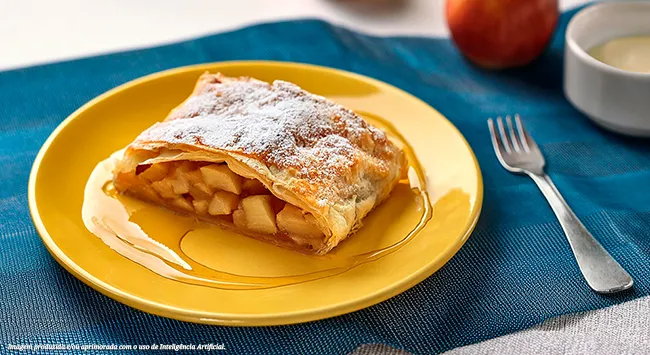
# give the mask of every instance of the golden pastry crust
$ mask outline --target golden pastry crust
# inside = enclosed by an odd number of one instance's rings
[[[235,78],[206,73],[200,77],[191,96],[171,112],[165,120],[155,124],[141,134],[127,147],[124,157],[117,165],[116,174],[134,172],[138,165],[177,160],[188,160],[227,163],[230,169],[242,177],[260,180],[273,195],[313,215],[326,238],[314,253],[325,254],[358,228],[368,212],[387,197],[406,169],[407,163],[404,153],[380,130],[370,125],[352,111],[319,96],[309,93],[295,85],[284,81],[275,81],[271,84],[247,77]]]

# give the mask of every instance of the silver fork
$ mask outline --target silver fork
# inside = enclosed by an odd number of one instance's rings
[[[528,133],[522,123],[519,115],[514,115],[514,124],[510,116],[506,116],[506,128],[501,117],[496,118],[497,133],[493,120],[488,118],[488,124],[494,149],[500,163],[507,170],[513,173],[528,175],[537,185],[547,200],[559,221],[577,261],[579,267],[587,283],[594,291],[605,294],[618,292],[632,287],[633,281],[630,275],[611,256],[584,226],[570,208],[550,179],[544,171],[545,161],[543,155],[535,142]]]

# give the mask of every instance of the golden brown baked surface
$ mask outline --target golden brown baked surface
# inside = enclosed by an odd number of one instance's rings
[[[128,147],[115,173],[117,189],[151,200],[128,189],[134,180],[124,178],[128,173],[135,174],[137,167],[185,160],[207,163],[226,164],[237,176],[260,181],[273,197],[300,209],[305,217],[312,216],[322,234],[320,243],[309,243],[316,254],[323,254],[330,250],[357,228],[367,213],[386,198],[407,167],[405,155],[383,132],[367,123],[352,111],[319,96],[311,94],[288,82],[276,81],[271,84],[250,78],[230,78],[222,75],[206,73],[200,77],[194,91],[188,99],[172,111],[164,121],[155,124],[137,137]]]

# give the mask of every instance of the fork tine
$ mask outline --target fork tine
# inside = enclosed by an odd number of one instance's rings
[[[508,132],[510,136],[510,142],[515,152],[519,152],[521,151],[518,137],[514,130],[512,122],[511,117],[512,116],[508,115],[506,117],[506,122],[508,130]]]
[[[488,125],[493,146],[495,152],[499,160],[501,161],[504,154],[508,154],[505,151],[504,145],[502,143],[498,133],[496,131],[492,118],[488,118]]]
[[[528,135],[526,131],[520,118],[519,114],[515,114],[515,123],[520,139],[521,145],[525,153],[526,152],[530,152],[530,148],[528,142]]]
[[[526,129],[518,114],[516,114],[515,117],[516,124],[518,128],[520,138],[525,151],[529,152],[534,149],[540,150],[539,149],[536,143],[529,134]]]
[[[498,130],[500,134],[502,143],[505,150],[509,155],[512,151],[510,147],[509,141],[506,134],[501,116],[497,116],[497,124]]]

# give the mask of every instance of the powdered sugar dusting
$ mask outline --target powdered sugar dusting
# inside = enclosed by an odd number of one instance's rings
[[[350,180],[360,174],[367,175],[379,180],[391,171],[391,164],[397,164],[396,149],[387,139],[383,132],[371,126],[353,112],[320,96],[311,94],[288,82],[276,81],[271,84],[247,78],[233,79],[218,75],[203,75],[193,95],[170,114],[166,120],[153,126],[144,132],[136,139],[136,143],[163,141],[174,144],[189,144],[236,152],[258,158],[268,166],[286,169],[298,179],[305,181],[296,188],[310,189],[323,204],[334,202],[332,196],[344,197],[364,194]]]

